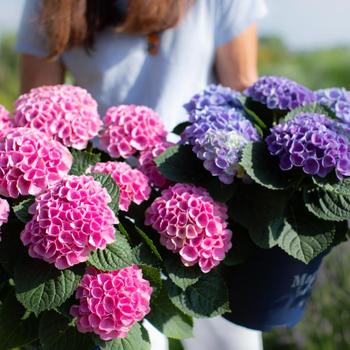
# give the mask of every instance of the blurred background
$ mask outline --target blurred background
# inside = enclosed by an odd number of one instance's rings
[[[269,14],[259,23],[260,41],[259,66],[261,74],[284,75],[315,89],[334,86],[342,86],[350,90],[350,33],[349,26],[350,0],[267,0]],[[280,329],[264,335],[265,350],[350,350],[350,245],[344,245],[326,258],[305,316],[302,322],[293,329]],[[18,94],[18,59],[14,51],[15,34],[19,21],[24,0],[0,1],[0,103],[11,110],[13,102]]]

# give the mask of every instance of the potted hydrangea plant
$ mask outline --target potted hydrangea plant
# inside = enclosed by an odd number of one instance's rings
[[[176,130],[181,136],[181,144],[170,149],[157,159],[161,172],[171,181],[194,183],[206,188],[214,198],[227,204],[230,219],[229,226],[233,230],[232,247],[226,259],[225,278],[229,288],[231,313],[225,315],[229,320],[250,328],[265,330],[284,325],[292,326],[300,320],[313,285],[323,256],[334,246],[347,239],[349,211],[350,142],[346,117],[349,113],[350,95],[341,89],[330,89],[314,92],[295,82],[283,77],[263,77],[242,94],[219,86],[211,86],[193,97],[185,106],[189,114],[189,122],[181,125]]]
[[[287,79],[266,77],[258,82],[243,94],[218,86],[210,86],[186,103],[189,121],[176,127],[174,132],[181,135],[181,141],[176,145],[168,141],[168,134],[156,112],[144,106],[125,105],[110,107],[101,120],[95,100],[83,89],[67,85],[47,86],[34,89],[17,99],[12,118],[4,108],[0,108],[0,224],[1,228],[0,257],[0,343],[3,350],[30,345],[44,350],[63,349],[102,349],[145,350],[150,348],[149,337],[142,321],[148,320],[174,343],[192,336],[193,318],[223,315],[237,323],[260,329],[295,323],[300,317],[322,258],[333,247],[346,238],[347,229],[346,220],[350,217],[348,179],[349,173],[347,127],[347,94],[342,90],[313,92]]]

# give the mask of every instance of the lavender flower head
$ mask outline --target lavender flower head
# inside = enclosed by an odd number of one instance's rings
[[[315,102],[315,97],[313,92],[307,88],[291,80],[284,77],[270,76],[260,77],[260,79],[250,87],[244,91],[244,94],[253,100],[264,105],[269,109],[292,110],[298,107],[307,105]]]
[[[208,106],[219,106],[224,107],[229,109],[234,108],[239,109],[243,109],[240,99],[242,95],[238,92],[231,89],[227,87],[223,87],[222,85],[217,85],[211,84],[199,93],[193,96],[189,102],[184,105],[184,108],[190,113],[194,112],[194,111],[203,109]]]
[[[204,161],[204,167],[211,172],[212,176],[218,176],[221,182],[228,184],[232,183],[240,168],[238,164],[240,160],[243,146],[250,141],[256,141],[260,139],[259,134],[250,121],[244,117],[243,111],[241,112],[234,109],[229,110],[222,107],[206,107],[201,111],[197,111],[190,116],[191,125],[187,127],[181,136],[184,143],[186,142],[193,145],[193,150],[196,154],[198,158]]]
[[[324,89],[316,91],[315,93],[318,103],[327,107],[331,109],[336,115],[339,119],[346,123],[350,123],[350,92],[343,88],[327,88],[329,89]]]
[[[232,131],[237,131],[247,136],[248,139],[254,140],[259,138],[257,131],[249,120],[245,116],[244,110],[240,111],[235,109],[227,109],[223,107],[206,107],[202,110],[198,111],[189,115],[189,120],[192,124],[186,127],[180,138],[184,144],[186,142],[194,146],[197,139],[201,138],[204,135],[210,130],[223,130],[227,132]]]
[[[226,184],[231,184],[239,171],[242,170],[239,165],[240,160],[243,147],[249,140],[242,134],[236,131],[214,130],[210,130],[200,138],[196,140],[193,150],[199,159],[203,160],[203,166],[214,176],[218,176],[220,181]]]
[[[344,130],[336,120],[332,120],[323,115],[312,113],[301,113],[293,119],[281,124],[277,125],[271,129],[271,133],[266,140],[270,154],[278,156],[280,161],[280,168],[284,171],[290,170],[294,167],[301,168],[307,174],[324,177],[334,169],[337,177],[341,179],[350,175],[350,140],[343,134]]]

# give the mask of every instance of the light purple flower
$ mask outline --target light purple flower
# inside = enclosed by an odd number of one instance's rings
[[[184,105],[184,108],[190,113],[191,113],[197,110],[200,110],[206,107],[218,106],[225,107],[229,109],[234,108],[241,109],[243,108],[240,99],[243,96],[238,92],[233,90],[227,87],[220,85],[211,84],[199,93],[194,95],[189,102]]]
[[[250,87],[244,91],[244,94],[253,100],[264,105],[269,109],[292,110],[298,107],[311,104],[315,102],[315,96],[313,92],[307,88],[285,77],[269,76],[263,76]]]
[[[322,105],[326,106],[332,110],[336,115],[339,119],[347,123],[350,123],[350,92],[343,88],[329,88],[327,89],[322,89],[315,92],[318,103]]]

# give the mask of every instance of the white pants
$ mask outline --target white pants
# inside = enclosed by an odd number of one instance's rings
[[[194,327],[194,338],[184,340],[183,343],[185,350],[262,350],[263,348],[261,332],[256,331],[235,325],[221,317],[217,317],[210,319],[196,319]],[[145,326],[149,332],[151,343],[151,350],[168,350],[168,343],[166,338],[160,332],[147,322],[145,322]]]

